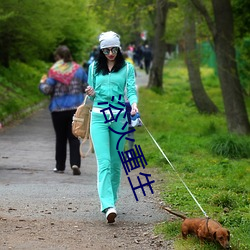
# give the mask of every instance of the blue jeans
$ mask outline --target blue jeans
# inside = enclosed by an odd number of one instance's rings
[[[121,135],[114,132],[109,129],[109,126],[115,131],[123,133],[128,130],[127,126],[123,131],[122,128],[127,120],[127,117],[123,118],[124,112],[119,115],[117,122],[115,121],[105,123],[105,119],[103,113],[93,112],[91,114],[91,121],[90,132],[94,147],[97,163],[97,187],[100,200],[101,204],[101,211],[104,212],[107,208],[111,207],[115,207],[118,197],[118,190],[120,185],[121,175],[121,161],[117,151],[116,146]],[[119,147],[118,149],[121,153],[124,149],[125,141],[125,135],[119,143]]]

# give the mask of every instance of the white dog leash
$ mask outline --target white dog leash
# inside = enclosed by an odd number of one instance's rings
[[[152,135],[149,131],[145,125],[142,121],[141,118],[139,118],[141,122],[152,139],[158,148],[169,164],[176,173],[179,178],[187,190],[198,206],[205,216],[205,217],[209,218],[206,213],[201,206],[197,200],[188,187],[182,179],[173,165],[163,151]]]

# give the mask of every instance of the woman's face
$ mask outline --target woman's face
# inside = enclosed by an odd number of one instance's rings
[[[103,54],[105,55],[108,60],[113,61],[114,61],[117,55],[118,49],[120,48],[116,47],[109,47],[111,48],[106,48],[102,49]]]

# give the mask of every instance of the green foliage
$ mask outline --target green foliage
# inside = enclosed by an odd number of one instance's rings
[[[61,0],[53,1],[36,0],[34,9],[34,1],[30,0],[23,1],[7,0],[0,1],[0,9],[3,15],[0,21],[0,64],[7,66],[12,59],[18,59],[24,62],[29,62],[34,60],[41,59],[48,61],[56,47],[60,44],[66,44],[71,50],[75,60],[82,61],[84,56],[87,56],[92,47],[96,42],[95,16],[92,10],[87,8],[89,1],[84,0],[76,1],[65,1]]]
[[[197,41],[201,41],[211,39],[211,35],[205,22],[204,23],[204,18],[201,16],[199,12],[195,10],[194,6],[192,5],[191,1],[181,0],[177,0],[179,1],[170,1],[177,4],[177,7],[169,9],[168,13],[166,29],[165,35],[165,39],[167,43],[176,44],[183,40],[185,32],[185,17],[190,16],[195,19],[196,27],[196,31]],[[212,13],[212,8],[211,3],[212,2],[208,1],[203,2],[210,13]]]
[[[183,38],[184,26],[184,15],[182,5],[180,1],[178,7],[174,8],[171,8],[168,12],[166,27],[165,38],[166,41],[171,44],[175,44]]]
[[[250,75],[250,36],[249,34],[248,36],[244,38],[239,40],[237,45],[237,57],[238,67],[240,78],[241,84],[243,87],[245,92],[249,97],[250,95],[250,83],[249,81]]]
[[[245,11],[250,8],[250,2],[247,0],[232,0],[232,6],[234,18],[235,28],[235,34],[237,38],[243,38],[249,35],[250,17],[250,15],[248,11]]]
[[[114,0],[110,1],[102,0],[92,0],[92,6],[96,9],[94,10],[97,15],[98,23],[102,24],[105,30],[112,30],[116,32],[121,35],[121,39],[123,48],[128,44],[132,42],[138,43],[143,42],[140,37],[140,33],[145,30],[148,32],[149,40],[151,40],[154,35],[153,29],[153,25],[155,12],[155,0],[144,0],[138,1],[128,0],[118,1]]]
[[[148,163],[147,168],[158,167],[162,182],[154,185],[159,191],[164,203],[176,210],[185,213],[189,217],[201,217],[202,213],[199,208],[186,189],[180,179],[184,181],[208,215],[221,223],[230,230],[232,249],[243,250],[250,248],[246,235],[249,230],[249,183],[250,159],[245,157],[240,151],[249,152],[249,136],[227,135],[227,127],[223,112],[216,115],[202,115],[198,113],[193,102],[191,92],[189,88],[187,73],[183,61],[175,60],[169,61],[164,70],[164,93],[159,94],[154,91],[144,88],[139,88],[139,108],[143,122],[157,142],[167,158],[164,157],[147,132],[144,127],[136,129],[135,140],[141,147]],[[156,227],[156,233],[163,233],[167,239],[175,239],[175,249],[201,249],[199,241],[194,237],[190,236],[190,240],[186,241],[179,239],[180,231],[178,231],[180,220],[172,222],[163,223]],[[221,93],[218,80],[211,68],[201,67],[202,77],[206,90],[218,107],[223,111],[223,106]],[[213,154],[211,148],[214,142],[221,138],[232,139],[237,148],[237,159]],[[202,249],[218,249],[214,243],[206,243]],[[169,160],[174,168],[169,165]],[[248,104],[248,112],[250,107]]]

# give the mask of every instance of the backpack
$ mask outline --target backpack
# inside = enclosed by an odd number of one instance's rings
[[[92,109],[92,103],[87,102],[87,100],[88,96],[86,95],[84,99],[84,101],[77,109],[72,119],[72,131],[73,135],[79,139],[81,141],[79,151],[80,149],[80,154],[82,158],[84,158],[88,155],[90,151],[94,152],[93,150],[93,146],[92,141],[90,135],[90,113]],[[83,147],[86,141],[89,140],[89,148],[85,154],[83,151]]]

